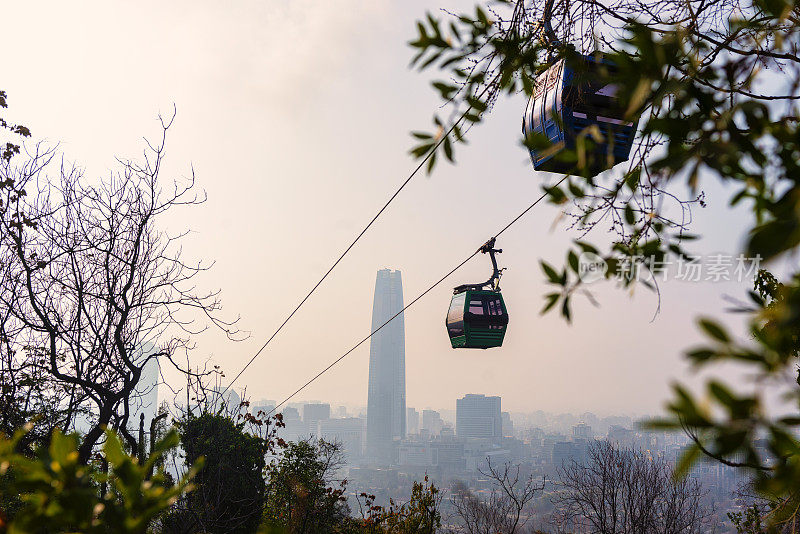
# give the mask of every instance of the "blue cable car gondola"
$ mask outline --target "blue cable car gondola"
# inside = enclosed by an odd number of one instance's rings
[[[544,171],[560,173],[571,173],[576,167],[575,162],[561,160],[556,155],[565,150],[575,150],[578,137],[585,128],[596,125],[604,142],[598,142],[589,136],[593,143],[587,153],[587,162],[590,174],[594,175],[628,159],[632,146],[638,121],[632,122],[624,116],[625,108],[616,97],[616,87],[612,84],[603,84],[598,75],[601,68],[613,70],[615,65],[598,55],[578,55],[576,59],[562,59],[556,62],[536,78],[533,93],[528,103],[523,120],[522,130],[526,138],[534,134],[545,135],[553,146],[541,150],[535,149],[529,150],[534,169]]]
[[[533,91],[523,118],[522,130],[526,140],[535,134],[545,136],[550,142],[550,146],[542,149],[536,148],[529,150],[534,169],[544,171],[560,173],[570,173],[576,170],[575,162],[559,159],[558,155],[566,150],[576,150],[578,138],[586,128],[596,125],[604,141],[592,140],[591,150],[586,153],[587,169],[592,176],[628,159],[639,120],[632,122],[625,116],[625,106],[616,98],[617,88],[612,84],[605,83],[600,75],[603,69],[613,72],[616,66],[600,54],[586,55],[572,53],[553,64],[535,79]],[[551,21],[554,0],[546,0],[542,17],[542,41],[550,48],[564,48],[552,28]]]
[[[489,253],[493,264],[493,275],[487,282],[480,284],[465,284],[455,288],[446,319],[446,325],[452,348],[479,348],[483,349],[502,346],[509,319],[498,282],[503,271],[497,267],[495,253],[501,253],[502,249],[494,249],[495,239],[492,238],[478,250],[483,253]]]

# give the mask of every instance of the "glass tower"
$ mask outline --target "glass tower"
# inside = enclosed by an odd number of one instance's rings
[[[378,332],[371,338],[370,347],[367,422],[367,454],[370,459],[379,463],[388,464],[393,462],[393,442],[404,438],[406,434],[405,363],[404,316],[401,314]],[[401,274],[399,270],[382,269],[377,272],[372,319],[372,331],[376,329],[403,308],[403,298]]]

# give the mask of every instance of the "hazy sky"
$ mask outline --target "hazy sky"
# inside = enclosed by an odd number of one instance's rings
[[[114,166],[114,156],[136,157],[143,149],[142,137],[158,134],[157,114],[179,112],[169,138],[166,178],[186,176],[192,166],[209,202],[174,214],[168,228],[193,230],[185,243],[185,256],[216,261],[215,269],[203,282],[210,288],[221,288],[226,314],[241,315],[241,326],[253,334],[246,342],[232,343],[213,333],[199,337],[194,361],[212,358],[233,377],[411,170],[409,130],[428,128],[438,100],[423,77],[408,69],[415,20],[427,9],[467,7],[471,2],[344,0],[334,2],[243,0],[235,2],[17,2],[3,7],[1,88],[9,93],[11,117],[29,126],[37,136],[57,144],[92,177],[106,175]],[[748,284],[670,282],[662,286],[661,313],[651,322],[658,300],[642,287],[632,297],[605,284],[596,287],[601,309],[578,299],[571,327],[555,315],[539,316],[546,286],[538,264],[541,258],[560,265],[574,233],[566,231],[556,208],[542,204],[502,236],[503,291],[512,318],[504,348],[485,351],[451,350],[443,323],[453,285],[488,278],[489,258],[479,257],[406,314],[407,406],[453,408],[457,397],[469,392],[502,395],[504,410],[655,413],[667,397],[671,380],[689,375],[681,353],[699,338],[693,325],[697,314],[722,314],[723,295],[742,296]],[[539,195],[541,184],[554,176],[534,172],[518,142],[524,98],[504,99],[457,155],[458,167],[441,166],[431,178],[418,176],[309,302],[238,382],[254,397],[281,399],[368,333],[376,269],[388,267],[402,270],[407,303],[470,253]],[[366,405],[368,346],[364,345],[297,398]],[[695,212],[695,230],[707,236],[694,250],[737,254],[744,214],[729,212],[719,185],[706,188],[708,208]]]

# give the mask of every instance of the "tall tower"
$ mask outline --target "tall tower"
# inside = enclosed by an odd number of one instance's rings
[[[370,352],[367,421],[367,455],[371,460],[385,464],[392,463],[392,441],[404,438],[406,434],[405,360],[404,318],[403,313],[371,337]],[[372,331],[376,329],[403,308],[403,298],[401,274],[400,270],[381,269],[377,273],[373,306]]]
[[[140,379],[134,391],[134,395],[130,400],[130,416],[128,425],[134,427],[134,435],[139,427],[141,413],[145,415],[145,428],[149,429],[150,422],[158,413],[158,384],[160,380],[160,365],[157,357],[153,357],[147,361],[142,370]],[[136,365],[140,365],[144,359],[158,352],[159,348],[149,341],[143,343],[134,356]]]

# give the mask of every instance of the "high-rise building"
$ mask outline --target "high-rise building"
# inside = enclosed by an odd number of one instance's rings
[[[338,418],[334,419],[328,419],[319,421],[319,437],[327,441],[341,443],[347,462],[352,463],[360,459],[363,453],[364,431],[364,420],[359,418]]]
[[[157,415],[158,407],[158,384],[160,380],[160,370],[158,358],[154,356],[159,350],[155,345],[146,341],[135,354],[135,363],[139,365],[146,360],[141,372],[139,381],[130,400],[130,411],[132,415],[129,419],[129,423],[138,430],[140,422],[140,415],[145,414],[145,428],[149,429],[150,422]]]
[[[468,394],[457,400],[456,421],[456,435],[461,438],[472,438],[497,439],[502,437],[501,398],[497,396],[491,396]]]
[[[581,447],[578,443],[567,441],[558,441],[553,446],[551,458],[552,464],[556,467],[560,467],[564,466],[572,460],[576,460],[580,457]]]
[[[221,412],[234,418],[240,413],[244,412],[244,407],[241,406],[242,400],[239,394],[231,387],[226,387],[220,384],[210,389],[206,396],[205,405],[200,408],[213,412]]]
[[[406,434],[405,366],[404,318],[401,314],[371,337],[370,352],[367,416],[367,455],[371,460],[384,464],[393,462],[393,442],[404,438]],[[373,305],[372,324],[373,332],[403,308],[402,280],[400,270],[381,269],[377,273]]]
[[[284,427],[278,430],[278,436],[286,441],[291,441],[295,442],[303,439],[310,438],[317,434],[316,429],[316,425],[312,432],[308,424],[301,420],[299,411],[294,406],[289,406],[281,409]]]
[[[422,411],[422,429],[426,431],[430,437],[439,435],[442,430],[444,423],[439,412],[434,410],[427,409]]]
[[[275,409],[277,404],[275,400],[267,399],[259,399],[259,400],[251,402],[250,409],[250,413],[257,417],[261,418],[273,413]]]
[[[330,419],[330,404],[326,403],[311,403],[303,405],[303,421],[311,427],[315,427],[318,421]]]
[[[420,414],[416,409],[412,408],[407,408],[407,434],[418,434],[419,432]]]
[[[502,424],[502,433],[504,437],[514,437],[515,433],[514,430],[514,426],[509,412],[501,412]]]
[[[590,426],[584,422],[580,422],[580,423],[572,428],[573,439],[591,440],[594,436],[591,425]]]

